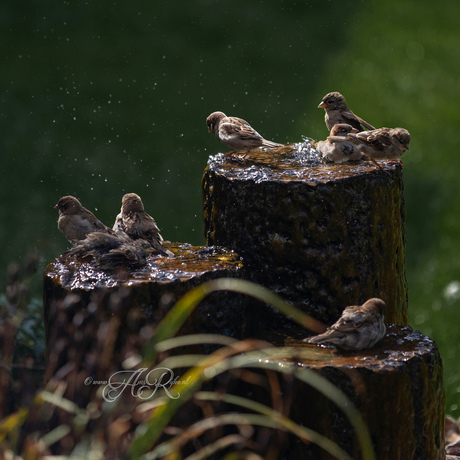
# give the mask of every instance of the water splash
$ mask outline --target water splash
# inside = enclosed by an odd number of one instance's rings
[[[317,182],[329,182],[332,178],[337,179],[365,174],[369,172],[383,173],[384,170],[394,170],[401,167],[400,161],[384,160],[379,162],[381,169],[372,162],[364,161],[342,164],[329,163],[322,159],[315,147],[316,142],[309,138],[304,138],[303,142],[285,145],[275,149],[262,148],[253,150],[249,152],[236,152],[220,153],[209,157],[207,165],[216,172],[223,171],[228,179],[251,180],[257,183],[278,180],[284,181],[296,179]]]
[[[207,247],[193,246],[186,243],[164,243],[165,247],[174,253],[174,257],[166,257],[158,255],[150,258],[144,267],[137,269],[129,269],[125,268],[112,272],[95,268],[91,262],[79,260],[72,257],[60,257],[47,267],[46,275],[55,280],[66,289],[80,289],[89,290],[99,287],[113,287],[121,285],[131,285],[148,281],[163,283],[174,281],[183,281],[210,272],[224,270],[233,271],[242,269],[242,264],[239,256],[233,251],[220,247],[213,246]]]
[[[408,326],[387,325],[387,333],[383,339],[370,349],[350,352],[339,350],[332,346],[315,346],[302,341],[305,336],[305,330],[298,329],[285,332],[281,331],[265,331],[261,338],[279,347],[286,347],[286,350],[296,348],[296,359],[289,358],[289,363],[294,367],[320,368],[326,366],[353,368],[360,368],[364,366],[376,370],[387,370],[401,366],[406,362],[414,358],[419,357],[436,349],[436,345],[433,340]],[[274,356],[271,361],[278,360],[280,365],[285,366],[288,353],[281,352],[278,356]]]

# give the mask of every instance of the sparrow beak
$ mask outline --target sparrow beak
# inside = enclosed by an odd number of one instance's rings
[[[327,105],[323,100],[318,106],[318,108],[323,108],[327,107]]]
[[[211,133],[211,129],[212,128],[208,127],[208,133]]]
[[[403,144],[403,147],[407,150],[409,150],[409,145],[407,144]]]
[[[355,128],[351,128],[353,129],[349,132],[352,133],[358,133],[359,131],[359,130]]]
[[[53,206],[54,209],[58,209],[58,205],[57,204]]]

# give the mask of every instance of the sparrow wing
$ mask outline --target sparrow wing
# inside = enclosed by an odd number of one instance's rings
[[[355,115],[353,112],[349,111],[343,111],[341,114],[346,123],[347,123],[356,128],[361,130],[363,125],[366,129],[370,130],[374,130],[376,128],[371,125],[361,118]]]
[[[135,212],[126,212],[128,213],[123,213],[122,218],[123,228],[126,233],[131,236],[137,238],[141,236],[142,230],[140,224],[140,220],[139,213]]]
[[[84,208],[83,208],[80,213],[81,218],[85,219],[86,220],[95,226],[100,225],[101,222],[99,220],[93,213],[88,210]]]
[[[351,320],[352,319],[346,319],[342,317],[332,326],[330,327],[333,329],[340,332],[352,332],[357,330],[361,327],[362,327],[363,322],[359,320],[355,319]]]
[[[382,151],[391,146],[392,140],[388,128],[383,128],[378,130],[372,131],[367,131],[355,134],[357,138],[374,149]]]
[[[359,329],[365,324],[366,320],[366,316],[362,310],[362,306],[350,306],[345,308],[341,316],[337,322],[330,327],[336,330],[342,332],[350,332],[355,331]]]
[[[161,243],[163,239],[159,233],[159,229],[153,217],[146,213],[147,212],[142,212],[141,219],[141,224],[142,232],[149,235],[154,239]]]
[[[123,225],[126,233],[134,238],[143,238],[152,242],[154,241],[160,244],[164,241],[159,232],[159,229],[154,219],[148,213],[141,211],[143,212],[133,212],[125,213],[123,217]]]
[[[254,139],[262,141],[263,137],[255,130],[249,125],[249,123],[242,119],[237,117],[229,117],[225,121],[221,122],[219,128],[227,136],[237,136],[243,140],[254,140]]]

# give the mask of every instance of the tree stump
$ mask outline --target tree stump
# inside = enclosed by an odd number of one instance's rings
[[[89,353],[93,346],[95,332],[99,323],[114,313],[110,311],[110,297],[118,293],[124,298],[121,326],[117,334],[114,361],[118,359],[117,354],[124,345],[124,338],[129,334],[134,334],[148,324],[157,325],[176,302],[191,289],[211,279],[227,277],[240,277],[243,269],[239,256],[233,251],[217,247],[198,247],[187,244],[164,244],[175,256],[170,258],[161,257],[151,261],[143,268],[132,270],[124,270],[114,273],[96,269],[90,262],[82,262],[73,258],[60,257],[46,267],[44,278],[44,317],[48,358],[52,355],[53,363],[47,362],[47,377],[73,358],[68,356],[69,343],[75,346],[80,335],[88,336],[82,339],[81,350]],[[235,293],[216,292],[207,296],[193,312],[180,330],[180,334],[199,333],[218,333],[237,338],[243,338],[245,326],[243,316],[244,297]],[[139,342],[135,347],[139,351],[149,337],[139,334]],[[90,305],[105,305],[103,312]]]
[[[343,391],[357,407],[370,431],[377,459],[442,459],[444,454],[443,426],[445,397],[442,379],[442,363],[436,346],[430,339],[407,327],[407,287],[405,269],[405,214],[401,163],[397,161],[381,161],[378,166],[370,162],[340,165],[323,163],[314,158],[306,144],[299,149],[290,147],[273,151],[252,151],[245,157],[220,154],[210,158],[203,177],[203,211],[207,244],[218,244],[236,250],[243,258],[246,277],[273,290],[302,310],[327,324],[335,322],[346,306],[360,304],[372,297],[380,297],[386,302],[385,321],[397,325],[388,327],[388,334],[373,349],[346,353],[330,348],[307,345],[301,340],[306,334],[269,307],[259,304],[246,315],[247,328],[251,333],[276,345],[298,348],[300,356],[307,347],[310,357],[297,359],[293,367],[313,369]],[[362,458],[356,443],[356,436],[346,418],[329,400],[305,384],[297,381],[284,392],[292,398],[291,417],[300,424],[311,428],[332,439],[354,458]],[[319,448],[291,438],[282,458],[327,459],[331,457]],[[297,339],[286,339],[286,331]],[[280,355],[279,363],[284,367],[286,363]]]
[[[290,151],[253,152],[244,160],[237,156],[219,155],[210,158],[203,177],[203,212],[207,242],[233,249],[243,257],[248,278],[273,290],[302,310],[329,324],[335,321],[346,306],[361,303],[372,297],[381,297],[387,304],[386,321],[401,325],[407,325],[407,288],[405,270],[405,214],[401,163],[394,161],[386,161],[384,170],[369,162],[350,165],[327,164],[305,160],[305,155]],[[270,318],[270,323],[283,320]]]
[[[282,365],[290,365],[300,373],[303,368],[314,370],[343,391],[359,411],[368,430],[373,443],[376,460],[444,460],[444,416],[445,398],[441,357],[435,343],[419,331],[414,331],[410,327],[390,326],[384,338],[372,349],[355,352],[342,352],[330,347],[308,345],[301,340],[275,332],[269,335],[268,340],[277,346],[293,347],[299,349],[299,356]],[[335,442],[354,459],[363,459],[356,435],[345,414],[323,395],[305,383],[295,380],[289,387],[288,392],[292,405],[289,418],[324,435]],[[334,458],[314,444],[306,445],[293,436],[287,445],[284,458],[320,460]],[[302,337],[303,331],[297,330],[297,337]],[[276,361],[283,362],[282,355]],[[267,333],[262,335],[267,341]]]

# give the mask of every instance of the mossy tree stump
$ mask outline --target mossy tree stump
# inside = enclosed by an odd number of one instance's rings
[[[291,365],[298,374],[304,369],[313,370],[342,390],[359,411],[368,430],[374,449],[376,460],[444,460],[444,416],[445,398],[442,363],[436,344],[429,338],[407,326],[403,327],[390,325],[384,338],[373,349],[356,352],[341,352],[335,349],[308,345],[300,339],[280,335],[275,333],[270,335],[270,342],[282,347],[293,347],[298,349],[299,356],[284,363],[281,355],[278,360],[284,367]],[[283,389],[292,402],[289,418],[324,435],[335,442],[355,460],[363,458],[356,434],[343,411],[321,393],[297,379]],[[283,458],[321,460],[335,458],[314,444],[306,444],[293,436],[287,444]]]
[[[431,340],[407,327],[407,287],[405,269],[405,214],[401,163],[394,161],[379,162],[381,167],[369,162],[345,165],[326,164],[309,159],[303,152],[288,147],[274,151],[253,151],[243,159],[241,155],[218,155],[210,159],[203,177],[203,211],[207,244],[218,244],[236,250],[242,256],[248,278],[273,290],[301,309],[327,324],[333,323],[347,305],[360,304],[372,297],[379,297],[386,301],[385,321],[395,325],[375,348],[355,353],[341,351],[306,344],[301,340],[306,334],[265,305],[252,306],[246,317],[248,328],[254,335],[279,345],[309,350],[309,358],[297,360],[292,366],[314,370],[340,388],[352,401],[360,412],[370,431],[377,459],[442,459],[444,454],[443,426],[445,397],[442,378],[442,363],[436,346]],[[293,401],[289,416],[299,423],[316,430],[335,441],[354,458],[362,458],[356,443],[356,436],[344,416],[332,403],[305,384],[297,382],[285,392]],[[283,458],[328,459],[332,457],[316,447],[291,439]],[[280,366],[287,366],[280,355]]]
[[[211,158],[203,177],[203,211],[207,244],[218,244],[235,250],[243,257],[248,277],[276,292],[304,311],[329,324],[337,319],[344,307],[363,302],[372,297],[381,297],[387,304],[386,321],[401,325],[407,325],[407,288],[405,270],[405,215],[401,163],[387,162],[383,171],[369,162],[352,165],[321,164],[312,166],[303,164],[300,156],[284,153],[251,153],[247,160],[221,155]]]
[[[216,247],[198,247],[187,244],[164,244],[175,256],[170,258],[162,257],[150,261],[147,266],[134,270],[123,270],[115,273],[96,269],[90,262],[82,262],[71,257],[60,257],[46,267],[44,278],[44,317],[48,355],[47,370],[48,378],[59,368],[73,359],[71,350],[78,342],[81,353],[94,352],[94,336],[100,323],[114,314],[113,309],[117,307],[121,322],[116,331],[113,361],[121,363],[125,338],[137,334],[139,339],[132,350],[140,353],[143,346],[154,332],[154,327],[158,324],[177,301],[191,289],[209,280],[226,277],[240,277],[243,269],[239,256],[234,251]],[[202,333],[219,333],[240,339],[244,336],[243,306],[246,299],[237,293],[216,292],[207,296],[193,312],[181,328],[179,334]],[[152,329],[142,332],[143,328],[150,325]]]

